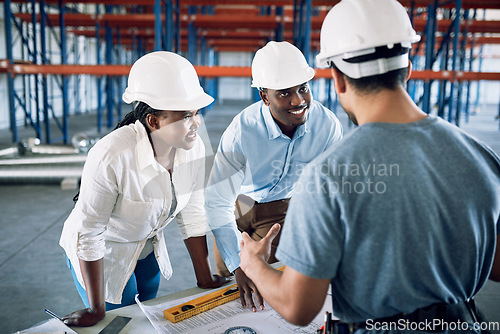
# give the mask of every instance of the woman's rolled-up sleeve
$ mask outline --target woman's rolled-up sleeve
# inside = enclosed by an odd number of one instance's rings
[[[81,219],[78,220],[77,233],[77,257],[86,261],[94,261],[103,258],[105,253],[105,247],[104,234],[118,196],[118,190],[116,172],[113,168],[119,164],[113,163],[107,151],[95,148],[97,149],[90,151],[82,173],[82,179],[79,199],[75,208],[79,210],[79,215]]]

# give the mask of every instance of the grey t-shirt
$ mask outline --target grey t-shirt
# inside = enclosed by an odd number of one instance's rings
[[[411,312],[418,308],[441,302],[451,303],[463,300],[476,294],[486,281],[493,261],[500,214],[500,160],[492,151],[454,126],[436,117],[430,116],[421,121],[407,124],[373,123],[360,126],[309,165],[301,177],[291,200],[276,257],[286,265],[312,278],[331,278],[334,314],[345,322],[356,322],[389,316],[402,312]]]

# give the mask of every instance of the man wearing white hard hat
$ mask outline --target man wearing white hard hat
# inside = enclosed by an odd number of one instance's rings
[[[246,231],[256,240],[260,240],[274,223],[282,223],[297,180],[306,164],[330,147],[342,137],[342,128],[336,116],[329,110],[313,99],[308,83],[316,73],[308,64],[300,50],[288,42],[272,42],[257,51],[252,63],[252,86],[259,89],[261,100],[249,106],[235,117],[222,136],[210,176],[206,194],[206,207],[209,225],[214,234],[218,250],[230,273],[234,273],[239,287],[242,304],[256,310],[257,306],[263,307],[263,301],[253,283],[249,281],[239,268],[239,243],[241,239],[241,231]],[[278,242],[276,237],[269,262],[275,262],[274,250]],[[255,294],[256,304],[252,295]]]
[[[396,333],[408,331],[480,333],[485,327],[472,299],[488,279],[500,280],[500,249],[497,242],[500,217],[500,159],[491,149],[440,118],[426,114],[412,101],[404,87],[412,69],[408,59],[411,44],[419,39],[403,6],[395,0],[343,0],[326,15],[321,31],[321,51],[317,58],[320,65],[330,65],[340,103],[355,124],[360,125],[344,138],[341,145],[335,145],[308,166],[296,186],[308,187],[309,192],[296,192],[291,200],[276,256],[286,266],[283,273],[272,269],[265,261],[269,251],[269,244],[280,228],[276,224],[262,242],[256,242],[243,233],[240,267],[256,285],[266,301],[290,322],[303,325],[309,323],[323,306],[327,292],[331,286],[333,314],[341,320],[335,323],[335,333],[391,332]]]
[[[172,276],[172,270],[163,233],[164,228],[175,218],[191,258],[199,288],[214,288],[226,283],[227,279],[211,275],[206,238],[208,228],[204,206],[204,184],[205,168],[204,145],[197,133],[200,122],[198,110],[212,103],[214,99],[203,91],[194,68],[185,58],[171,52],[159,51],[147,54],[136,61],[130,70],[128,85],[122,97],[125,102],[135,104],[134,110],[125,116],[115,129],[96,143],[89,153],[83,170],[80,191],[74,208],[64,224],[60,242],[66,254],[76,287],[86,308],[62,317],[65,324],[77,326],[90,326],[104,318],[105,311],[135,303],[135,295],[141,300],[155,299],[159,286],[161,273],[167,280]]]

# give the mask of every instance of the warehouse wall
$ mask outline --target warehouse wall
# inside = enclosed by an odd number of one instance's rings
[[[222,103],[226,100],[250,100],[252,97],[252,89],[256,89],[250,87],[251,83],[251,78],[236,78],[226,77],[224,78],[219,78],[218,96],[217,103]],[[219,55],[219,65],[224,66],[250,66],[253,58],[253,54],[244,52],[221,52]]]
[[[97,86],[95,77],[82,75],[69,77],[68,82],[69,109],[71,113],[83,112],[96,109],[97,105],[96,97]],[[96,64],[96,49],[95,40],[69,35],[67,37],[67,63],[72,64]],[[48,87],[49,103],[52,107],[53,111],[56,116],[62,116],[61,77],[52,76],[48,76]],[[0,129],[4,129],[9,127],[9,119],[7,77],[5,73],[0,76]],[[58,39],[59,31],[57,27],[54,30],[46,29],[46,38],[49,57],[49,63],[57,64],[61,64],[61,54]],[[15,88],[18,94],[22,94],[24,85],[29,87],[29,91],[33,97],[36,91],[35,86],[35,76],[27,76],[22,79],[18,76],[15,81]],[[5,27],[4,6],[0,7],[0,59],[7,59]],[[28,58],[22,52],[22,41],[16,29],[13,29],[13,56],[15,60],[22,60]],[[17,108],[16,115],[18,125],[24,124],[24,112],[21,108]],[[30,103],[27,107],[28,110],[34,113],[36,109],[36,102],[31,99]],[[40,32],[41,31],[37,30],[38,42],[38,57],[40,57]],[[39,108],[42,108],[42,91],[39,87]],[[39,83],[42,79],[42,76],[38,76]],[[41,63],[41,59],[39,58],[37,63]]]
[[[473,83],[472,86],[477,88],[472,92],[477,93],[477,89],[479,83],[479,107],[483,106],[486,104],[493,104],[498,105],[500,102],[500,81],[482,81]],[[500,45],[496,44],[489,44],[483,46],[482,52],[484,57],[482,62],[481,69],[482,72],[500,72]],[[490,9],[483,11],[478,10],[477,17],[484,17],[485,20],[500,20],[500,10]],[[479,61],[475,59],[473,66],[473,71],[479,71]],[[477,56],[479,49],[475,53]]]
[[[70,114],[95,110],[97,106],[97,86],[95,77],[84,75],[68,77],[68,86],[69,108]],[[95,40],[72,36],[68,36],[67,47],[67,64],[96,64],[96,45]],[[62,115],[61,76],[47,76],[49,103],[54,114],[58,117]],[[7,74],[0,74],[0,129],[9,128],[10,121],[9,110]],[[60,34],[56,27],[53,32],[47,28],[46,35],[49,63],[61,64],[61,53],[56,36]],[[27,91],[34,98],[36,90],[36,80],[34,75],[17,77],[14,82],[16,93],[24,95],[24,87],[28,87]],[[2,5],[0,9],[0,59],[7,59],[7,47],[6,40],[4,6]],[[16,29],[12,29],[13,48],[13,60],[23,60],[28,58],[22,52],[22,41]],[[24,112],[16,100],[16,117],[18,126],[24,124]],[[27,107],[28,112],[35,114],[37,105],[33,98],[25,100],[30,101]],[[41,84],[38,89],[39,94],[38,109],[43,107]],[[38,58],[40,55],[40,45],[38,41]],[[38,76],[38,81],[41,82],[43,76]],[[36,31],[39,39],[41,31]],[[38,62],[42,62],[39,57]]]
[[[500,81],[491,81],[487,82],[483,81],[484,82],[480,82],[480,104],[496,104],[500,103]],[[482,72],[500,72],[500,45],[485,45],[483,51],[483,55],[487,56],[482,63]],[[477,60],[474,68],[477,72],[478,64]],[[495,11],[499,14],[500,14],[500,11]],[[500,19],[500,16],[496,19]]]

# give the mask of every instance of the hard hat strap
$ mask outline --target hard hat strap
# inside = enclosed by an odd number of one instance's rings
[[[348,62],[341,58],[345,55],[333,57],[331,60],[340,71],[349,77],[355,79],[386,73],[390,71],[407,67],[409,63],[408,57],[408,53],[400,55],[394,57],[386,58],[381,58],[363,62],[357,63]]]

